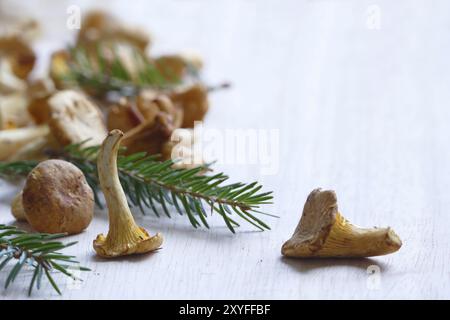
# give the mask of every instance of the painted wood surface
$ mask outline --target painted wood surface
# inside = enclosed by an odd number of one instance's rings
[[[217,170],[225,170],[235,181],[261,181],[267,190],[275,191],[275,204],[265,210],[280,215],[279,219],[265,218],[273,230],[258,233],[244,224],[235,235],[230,234],[217,218],[210,230],[194,230],[183,217],[177,216],[172,220],[136,214],[138,222],[152,232],[161,231],[165,238],[163,249],[156,254],[109,261],[101,260],[94,255],[92,241],[98,233],[107,231],[107,214],[99,211],[87,232],[69,238],[80,243],[69,250],[94,271],[82,274],[82,284],[65,283],[63,278],[64,299],[132,299],[136,298],[239,299],[320,299],[450,298],[450,239],[449,235],[450,175],[450,68],[449,57],[450,3],[446,1],[325,1],[221,1],[190,0],[182,1],[95,1],[97,7],[107,7],[128,22],[152,29],[155,38],[154,53],[164,53],[193,48],[202,54],[206,62],[205,79],[212,84],[227,80],[233,83],[232,89],[211,95],[211,109],[205,121],[205,127],[213,129],[276,129],[279,135],[279,145],[273,145],[273,161],[280,160],[276,174],[265,175],[260,165],[223,163],[216,166]],[[307,194],[316,187],[330,188],[337,191],[341,213],[354,223],[365,226],[392,226],[403,240],[403,248],[396,254],[370,259],[291,260],[280,257],[280,247],[291,235],[298,221]],[[18,8],[43,20],[43,40],[36,44],[42,56],[64,45],[72,36],[65,26],[67,5],[77,3],[85,11],[94,1],[46,1],[5,1],[1,5]],[[2,181],[0,185],[0,223],[10,223],[9,202],[18,189]],[[0,291],[0,297],[5,299],[26,298],[26,288],[20,281],[28,281],[31,274],[24,273],[7,292]],[[59,298],[47,285],[33,296],[40,299]],[[39,71],[45,70],[46,59],[40,59]]]

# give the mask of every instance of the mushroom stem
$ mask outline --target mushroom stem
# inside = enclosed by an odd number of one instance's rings
[[[395,252],[401,247],[402,243],[399,237],[390,227],[384,228],[362,228],[354,225],[349,222],[338,212],[336,216],[336,221],[331,230],[327,241],[321,250],[321,255],[335,255],[349,257],[362,257],[383,255]]]
[[[123,225],[132,225],[137,227],[133,217],[128,206],[126,196],[121,186],[118,174],[117,165],[117,157],[121,140],[124,135],[121,131],[113,130],[105,140],[98,155],[98,171],[101,188],[104,192],[109,214],[109,234],[115,234],[121,231]]]
[[[124,135],[122,131],[118,130],[112,130],[103,143],[98,156],[98,171],[100,184],[104,194],[108,209],[109,215],[109,230],[107,236],[99,235],[94,241],[94,248],[98,255],[105,257],[112,257],[129,254],[149,252],[154,250],[160,247],[163,241],[162,237],[159,233],[152,237],[150,237],[146,230],[138,226],[135,222],[128,205],[126,196],[121,186],[118,174],[117,165],[117,159],[120,143]]]

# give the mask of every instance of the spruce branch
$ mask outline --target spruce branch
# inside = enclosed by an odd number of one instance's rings
[[[63,234],[28,233],[13,226],[8,226],[0,223],[0,272],[11,262],[16,261],[14,265],[9,272],[5,282],[5,290],[12,284],[25,265],[34,269],[28,288],[28,295],[31,295],[34,288],[40,289],[43,275],[47,278],[51,285],[58,294],[62,293],[52,276],[51,272],[56,271],[75,280],[80,280],[70,270],[75,269],[82,271],[91,271],[87,268],[78,266],[78,261],[74,260],[75,256],[66,255],[58,252],[77,243],[78,242],[72,242],[65,244],[54,240],[67,235]]]
[[[133,51],[132,58],[132,64],[137,68],[132,75],[121,59],[117,49],[100,44],[95,51],[87,49],[83,47],[73,47],[68,49],[70,56],[68,63],[69,72],[65,76],[60,79],[69,87],[78,87],[98,97],[103,97],[112,92],[118,93],[121,96],[136,96],[140,90],[147,88],[151,88],[162,91],[170,91],[179,85],[189,82],[202,82],[200,75],[197,69],[189,64],[187,67],[187,75],[186,79],[179,79],[175,75],[171,75],[171,70],[165,70],[164,76],[153,62],[143,55],[143,53],[133,48],[128,48]],[[223,82],[216,85],[207,85],[208,92],[214,92],[230,88],[231,84],[228,82]],[[107,58],[104,53],[105,49],[109,53]]]
[[[262,231],[271,228],[258,216],[262,215],[272,215],[258,211],[261,205],[272,203],[272,192],[261,192],[262,186],[255,182],[249,184],[239,183],[226,184],[229,177],[222,173],[211,175],[200,175],[207,167],[201,166],[191,169],[174,169],[172,160],[159,161],[156,156],[149,156],[145,153],[138,153],[127,156],[121,155],[118,160],[118,168],[120,180],[123,188],[128,197],[129,205],[139,208],[144,215],[148,207],[159,218],[162,213],[171,218],[170,208],[174,208],[180,215],[185,215],[195,229],[201,226],[209,228],[207,220],[209,213],[215,212],[221,216],[226,226],[234,233],[239,224],[233,216],[239,217]],[[52,155],[75,164],[85,174],[87,181],[93,190],[97,205],[103,207],[98,194],[100,190],[95,159],[99,147],[83,147],[81,143],[66,147],[62,152]],[[9,177],[28,174],[37,163],[32,161],[19,161],[21,162],[0,163],[0,175]]]
[[[77,86],[97,96],[104,96],[108,93],[112,92],[116,92],[123,96],[127,96],[136,95],[142,88],[152,88],[160,90],[169,89],[180,83],[180,79],[173,77],[168,78],[163,76],[154,63],[150,61],[139,51],[130,47],[132,51],[132,62],[136,69],[132,74],[121,59],[117,49],[110,46],[106,46],[101,44],[94,50],[88,50],[83,47],[77,47],[69,48],[70,58],[68,63],[69,71],[62,80],[69,86]]]

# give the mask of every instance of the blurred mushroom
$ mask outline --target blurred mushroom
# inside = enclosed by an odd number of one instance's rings
[[[21,93],[25,92],[27,86],[26,81],[18,77],[13,73],[11,65],[9,61],[5,59],[0,59],[0,94],[11,94],[19,92]]]
[[[70,72],[69,61],[70,63],[70,53],[65,50],[60,50],[55,52],[51,55],[50,62],[50,69],[49,73],[50,77],[53,81],[57,89],[64,89],[64,80]]]
[[[50,79],[40,79],[30,84],[30,86],[28,90],[28,94],[30,98],[30,101],[28,105],[28,111],[31,115],[35,123],[40,124],[47,123],[50,119],[50,109],[48,103],[48,101],[52,95],[55,91],[54,83]]]
[[[28,112],[27,108],[28,104],[28,100],[26,96],[22,94],[17,93],[4,96],[0,96],[0,130],[14,129],[17,128],[24,127],[31,124],[32,120]]]
[[[8,159],[8,161],[17,161],[30,160],[41,161],[49,158],[45,151],[59,148],[59,146],[53,138],[51,134],[48,135],[36,138],[35,140],[29,142],[18,149]]]
[[[0,37],[0,59],[5,59],[9,62],[14,75],[21,79],[26,79],[32,70],[34,66],[36,58],[35,54],[30,47],[26,44],[24,40],[17,36],[11,36],[7,37]]]
[[[178,128],[182,125],[183,119],[183,110],[173,104],[169,97],[153,90],[144,90],[140,92],[137,98],[137,107],[143,116],[145,120],[152,120],[158,113],[162,112],[168,115],[169,119],[173,123],[174,128]]]
[[[125,98],[121,98],[118,103],[113,104],[109,109],[107,123],[108,130],[118,129],[125,133],[146,121],[141,113],[131,101]]]
[[[41,125],[43,126],[21,128],[17,129],[7,130],[0,131],[0,160],[5,160],[12,156],[25,145],[40,138],[45,137],[50,133],[48,125]]]
[[[100,145],[107,134],[107,132],[101,112],[98,107],[94,104],[85,96],[81,93],[70,90],[65,90],[57,93],[52,96],[48,102],[51,116],[49,123],[52,133],[55,138],[62,146],[66,146],[70,144],[85,142],[85,146],[91,146]]]
[[[202,84],[196,84],[188,88],[173,92],[170,97],[174,104],[183,110],[183,117],[182,128],[190,128],[194,127],[195,121],[201,121],[204,117],[208,110],[209,106],[208,98],[207,94],[207,90]]]
[[[92,11],[86,14],[83,20],[81,29],[78,35],[77,45],[82,46],[95,48],[98,44],[99,41],[106,42],[122,42],[127,43],[143,51],[145,51],[150,42],[150,36],[141,29],[137,28],[131,28],[122,24],[114,17],[102,11]]]
[[[114,104],[109,108],[107,124],[108,130],[119,129],[125,133],[139,125],[145,123],[152,122],[158,114],[163,113],[166,117],[168,122],[176,129],[182,125],[183,111],[179,108],[174,106],[171,100],[165,95],[152,90],[141,91],[135,100],[125,98],[121,98],[118,102]]]
[[[184,60],[180,56],[174,55],[170,55],[166,56],[162,56],[156,59],[155,60],[155,65],[160,74],[169,82],[180,82],[185,75],[187,70],[187,66]]]
[[[0,29],[3,37],[19,37],[26,42],[30,42],[36,39],[40,34],[40,26],[38,22],[32,18],[23,15],[19,13],[17,15],[13,14],[6,14],[0,11]]]
[[[123,140],[122,145],[126,147],[127,154],[132,154],[138,152],[146,152],[149,154],[160,154],[164,144],[170,137],[174,128],[167,115],[163,113],[158,113],[153,120],[149,120],[127,132]]]
[[[202,58],[198,53],[191,51],[185,51],[179,54],[179,55],[189,67],[195,69],[195,71],[200,71],[203,67],[204,63]]]
[[[188,73],[190,71],[198,72],[203,66],[203,62],[200,56],[196,54],[192,53],[183,53],[185,54],[170,55],[160,56],[154,60],[156,68],[159,72],[167,81],[172,82],[178,82],[182,80]]]

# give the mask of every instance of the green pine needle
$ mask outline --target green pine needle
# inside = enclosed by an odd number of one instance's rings
[[[202,166],[191,169],[173,169],[174,162],[170,160],[161,162],[154,156],[149,156],[144,153],[137,153],[129,156],[119,155],[118,162],[119,177],[123,188],[128,197],[130,207],[137,207],[145,214],[145,208],[149,208],[158,218],[163,214],[171,218],[170,206],[179,214],[186,216],[194,228],[203,227],[210,228],[207,222],[208,212],[219,214],[230,231],[234,233],[239,224],[233,217],[235,215],[262,231],[271,229],[268,225],[258,217],[263,213],[258,210],[261,205],[272,203],[272,192],[260,192],[262,186],[255,182],[248,184],[240,183],[226,184],[228,177],[222,173],[211,175],[205,175],[199,174],[206,170],[208,166]],[[70,162],[77,166],[85,175],[88,182],[94,192],[96,202],[99,207],[103,207],[99,196],[100,186],[97,174],[97,165],[95,160],[99,147],[83,147],[81,143],[67,147],[56,157]],[[18,162],[0,163],[0,176],[10,177],[27,175],[38,163],[33,161],[20,161]]]
[[[50,273],[56,271],[75,280],[78,280],[69,270],[77,267],[80,271],[89,271],[89,269],[84,267],[78,267],[78,261],[75,261],[73,256],[65,255],[58,252],[77,243],[75,242],[65,244],[54,240],[66,236],[65,234],[28,233],[13,226],[0,224],[0,271],[4,269],[9,263],[15,261],[14,265],[9,272],[6,279],[4,287],[6,289],[14,282],[20,272],[27,266],[34,269],[33,274],[28,287],[28,295],[31,295],[34,288],[40,289],[42,275],[44,274],[56,292],[61,295],[61,291]],[[59,263],[64,261],[64,264]]]
[[[176,79],[176,77],[167,77],[162,75],[153,62],[152,62],[140,51],[131,47],[128,48],[132,53],[133,64],[137,67],[133,75],[132,75],[123,62],[118,53],[118,49],[110,45],[103,44],[99,44],[96,50],[88,50],[83,47],[77,47],[69,48],[70,58],[68,65],[69,71],[62,79],[68,87],[79,87],[97,96],[103,96],[111,92],[117,92],[122,96],[134,95],[143,88],[168,89],[180,83],[182,79]],[[105,51],[108,51],[112,57],[106,58]]]

